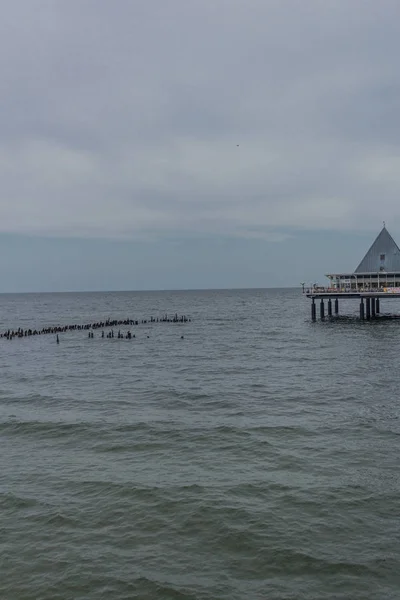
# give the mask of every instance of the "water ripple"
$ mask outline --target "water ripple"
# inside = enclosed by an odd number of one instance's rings
[[[297,290],[245,290],[241,291],[34,295],[1,296],[1,327],[16,326],[16,314],[39,327],[51,322],[64,323],[102,319],[106,316],[162,314],[167,310],[193,316],[182,330],[144,325],[134,342],[101,339],[97,333],[92,341],[79,331],[62,335],[58,347],[51,336],[6,344],[0,358],[2,385],[0,392],[0,439],[4,458],[0,475],[1,577],[0,597],[9,600],[96,600],[101,598],[159,600],[398,600],[400,584],[400,481],[397,473],[400,456],[400,410],[398,400],[400,377],[393,361],[400,348],[397,320],[366,326],[351,318],[311,325],[308,306]]]

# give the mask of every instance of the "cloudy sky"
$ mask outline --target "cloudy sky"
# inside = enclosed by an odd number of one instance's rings
[[[391,234],[400,242],[400,34],[400,2],[394,0],[15,0],[1,0],[0,32],[0,292],[24,291],[293,286],[302,281],[322,281],[325,271],[354,269],[385,221]]]

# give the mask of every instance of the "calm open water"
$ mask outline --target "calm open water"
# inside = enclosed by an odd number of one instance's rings
[[[0,296],[0,329],[89,322],[107,318],[144,318],[177,312],[193,319],[185,325],[162,323],[137,326],[135,340],[90,338],[83,331],[61,334],[58,347],[54,335],[11,341],[0,339],[0,598],[6,600],[110,599],[171,600],[359,600],[400,599],[400,321],[364,323],[348,320],[312,324],[309,320],[309,303],[298,290],[245,290],[235,291],[14,295]]]

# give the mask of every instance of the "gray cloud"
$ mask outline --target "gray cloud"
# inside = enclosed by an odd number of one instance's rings
[[[400,154],[397,113],[400,79],[397,71],[399,7],[396,1],[354,0],[299,1],[277,0],[158,0],[109,2],[89,0],[19,0],[3,4],[0,28],[0,125],[1,231],[48,235],[110,237],[157,237],[201,232],[282,240],[294,229],[376,229],[383,218],[394,226],[400,226]]]

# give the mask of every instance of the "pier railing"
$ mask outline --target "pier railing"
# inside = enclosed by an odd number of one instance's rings
[[[308,295],[317,294],[330,294],[334,295],[343,294],[343,295],[350,294],[375,293],[396,294],[400,294],[400,287],[350,287],[342,288],[320,287],[316,287],[314,288],[305,288],[304,293]]]

